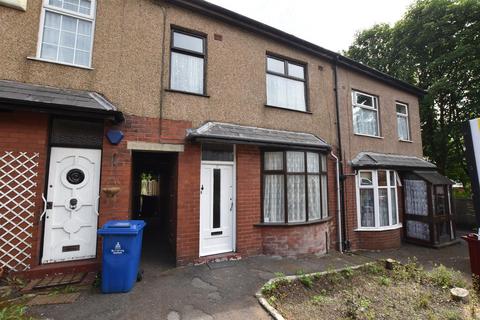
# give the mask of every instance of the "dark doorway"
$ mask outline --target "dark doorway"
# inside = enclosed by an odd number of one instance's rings
[[[176,228],[176,199],[177,157],[177,153],[159,153],[133,152],[133,175],[132,206],[133,218],[143,220],[147,223],[144,233],[142,255],[142,262],[143,268],[162,268],[167,269],[175,266]]]

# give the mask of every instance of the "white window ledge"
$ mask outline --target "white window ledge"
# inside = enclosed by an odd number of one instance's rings
[[[360,232],[364,231],[369,232],[378,232],[385,231],[394,230],[402,228],[402,223],[391,226],[377,227],[361,227],[354,230],[354,231],[358,231]]]
[[[413,142],[414,141],[410,140],[399,139],[400,142],[413,143]]]
[[[355,133],[353,134],[357,136],[366,137],[380,139],[384,139],[384,137],[383,136],[379,136],[364,134],[359,133]]]
[[[37,61],[55,64],[67,66],[72,67],[89,70],[94,70],[94,69],[90,67],[72,64],[56,61],[45,59],[37,57],[27,57],[27,59]]]

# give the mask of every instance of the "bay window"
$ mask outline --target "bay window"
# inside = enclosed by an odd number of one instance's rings
[[[71,65],[85,67],[90,67],[91,63],[95,14],[95,0],[44,0],[42,10],[41,30],[37,55],[39,59]]]
[[[391,227],[399,225],[398,214],[397,183],[397,173],[392,170],[362,170],[358,172],[357,181],[357,197],[358,223],[359,229],[380,228]]]
[[[305,66],[298,63],[291,62],[283,59],[268,56],[267,59],[266,83],[267,89],[267,105],[300,111],[307,111],[306,104],[306,80]]]
[[[408,112],[408,105],[401,103],[397,102],[396,104],[397,124],[397,128],[398,136],[399,140],[406,141],[410,141],[409,117]]]
[[[170,89],[185,92],[203,95],[205,94],[204,81],[205,60],[206,50],[205,37],[203,36],[178,30],[173,30],[172,33],[171,56],[170,75]]]
[[[353,115],[353,123],[354,133],[356,134],[380,137],[379,128],[378,103],[377,97],[369,94],[353,91],[352,93]]]
[[[293,151],[268,151],[263,153],[263,223],[299,223],[324,219],[328,217],[327,180],[327,164],[326,155],[315,152]]]

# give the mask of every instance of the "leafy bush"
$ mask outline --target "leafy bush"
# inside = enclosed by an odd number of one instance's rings
[[[437,286],[444,288],[448,288],[459,287],[466,288],[466,282],[459,271],[448,268],[443,265],[440,265],[435,267],[432,271],[428,273],[427,277],[430,282]]]
[[[313,277],[308,275],[303,274],[305,275],[299,275],[299,280],[304,286],[308,288],[312,288],[313,284]]]

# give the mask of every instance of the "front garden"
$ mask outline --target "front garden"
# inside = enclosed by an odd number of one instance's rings
[[[460,272],[449,269],[441,265],[430,271],[425,271],[415,260],[405,264],[394,263],[390,269],[385,268],[385,262],[381,261],[364,265],[360,267],[307,275],[301,272],[295,277],[285,277],[279,273],[277,278],[268,282],[262,289],[260,298],[274,308],[286,319],[366,319],[429,319],[433,320],[480,319],[479,300]],[[450,288],[458,287],[470,289],[468,299],[461,301],[457,301],[451,296]]]

